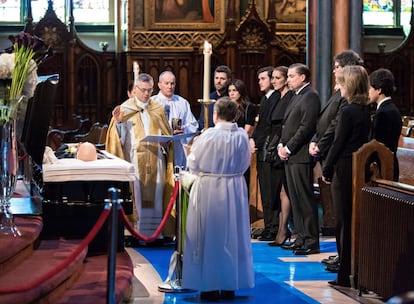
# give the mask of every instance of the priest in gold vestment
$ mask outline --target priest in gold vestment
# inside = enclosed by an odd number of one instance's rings
[[[135,96],[127,100],[113,110],[113,115],[108,130],[106,142],[106,150],[115,155],[132,163],[136,170],[137,180],[134,184],[133,190],[136,209],[138,214],[137,227],[140,233],[149,236],[156,230],[160,223],[172,194],[174,181],[173,176],[173,157],[172,144],[144,141],[140,140],[149,135],[173,135],[165,114],[164,106],[150,98],[153,88],[153,79],[149,74],[141,73],[136,80]],[[174,236],[174,223],[170,217],[163,231],[163,236]]]

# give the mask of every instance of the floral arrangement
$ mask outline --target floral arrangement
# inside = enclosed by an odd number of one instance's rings
[[[38,37],[21,31],[17,36],[10,35],[9,39],[12,43],[11,47],[7,49],[5,53],[0,54],[0,79],[2,86],[0,89],[0,122],[8,121],[16,115],[20,103],[22,99],[21,96],[24,95],[27,99],[33,96],[38,81],[37,72],[37,67],[48,57],[52,54],[52,50]]]

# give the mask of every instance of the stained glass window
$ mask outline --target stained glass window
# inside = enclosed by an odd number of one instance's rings
[[[21,21],[21,10],[20,12],[21,5],[20,0],[1,0],[0,3],[0,18],[1,22],[13,22],[20,23]]]
[[[400,9],[401,15],[401,24],[403,27],[406,34],[407,36],[409,32],[411,27],[410,22],[411,17],[412,1],[410,0],[400,0],[401,2],[401,11]]]
[[[394,1],[376,0],[364,0],[364,8],[363,17],[364,25],[376,25],[389,26],[393,26],[394,22],[394,15],[393,13]]]
[[[410,29],[411,7],[412,5],[411,0],[363,0],[363,21],[364,25],[369,26],[390,27],[402,27],[407,35]]]
[[[102,24],[113,23],[113,7],[110,7],[109,0],[74,0],[73,5],[73,13],[76,23]],[[0,23],[4,22],[11,23],[23,23],[27,10],[25,4],[27,0],[0,0]],[[33,21],[36,22],[40,20],[44,15],[48,6],[48,0],[31,0]],[[53,0],[53,7],[56,14],[61,21],[67,23],[69,14],[67,0]]]

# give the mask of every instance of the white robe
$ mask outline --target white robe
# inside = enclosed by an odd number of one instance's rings
[[[198,122],[192,113],[190,105],[188,101],[182,97],[174,94],[170,99],[166,97],[160,92],[156,95],[151,97],[166,107],[168,106],[169,112],[167,117],[171,127],[173,118],[178,118],[182,120],[183,134],[193,134],[197,132],[198,128]],[[174,165],[179,166],[186,169],[186,155],[184,147],[191,139],[191,137],[187,137],[182,139],[178,141],[174,141]]]
[[[213,128],[207,129],[193,144],[187,162],[190,171],[198,176],[191,188],[187,217],[185,242],[183,256],[183,287],[201,291],[220,290],[232,290],[254,287],[254,274],[252,254],[251,250],[249,208],[246,183],[243,174],[249,166],[251,157],[247,133],[234,123],[219,123]]]

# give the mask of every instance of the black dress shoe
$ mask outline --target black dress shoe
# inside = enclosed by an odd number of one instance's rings
[[[258,241],[273,241],[275,239],[276,235],[275,233],[267,232],[265,233],[264,233],[257,238]]]
[[[268,246],[275,247],[280,247],[285,243],[279,243],[275,241],[268,243]]]
[[[295,249],[293,253],[296,255],[305,255],[316,254],[320,253],[320,249],[318,248],[310,248],[303,247],[301,248]]]
[[[339,272],[339,270],[340,266],[338,262],[337,264],[330,264],[326,265],[325,271],[326,270],[330,272],[337,273]]]
[[[351,287],[350,282],[342,282],[335,280],[331,280],[333,281],[328,281],[328,284],[332,286],[350,287]]]
[[[222,290],[221,293],[221,299],[224,300],[234,300],[235,298],[235,291],[233,290]]]
[[[338,263],[339,259],[339,255],[332,255],[327,258],[321,260],[321,263],[325,264],[329,264]]]
[[[302,246],[298,244],[294,243],[289,243],[291,244],[285,244],[281,245],[281,248],[284,249],[291,250],[295,250],[301,248]]]
[[[277,242],[277,240],[276,240],[267,244],[270,246],[273,247],[279,247],[285,244],[285,242],[289,239],[290,242],[290,238],[291,236],[289,232],[284,238],[285,239],[281,242]]]
[[[215,291],[209,291],[201,292],[200,295],[200,299],[202,300],[218,302],[220,299],[220,295],[218,290],[213,290]]]

